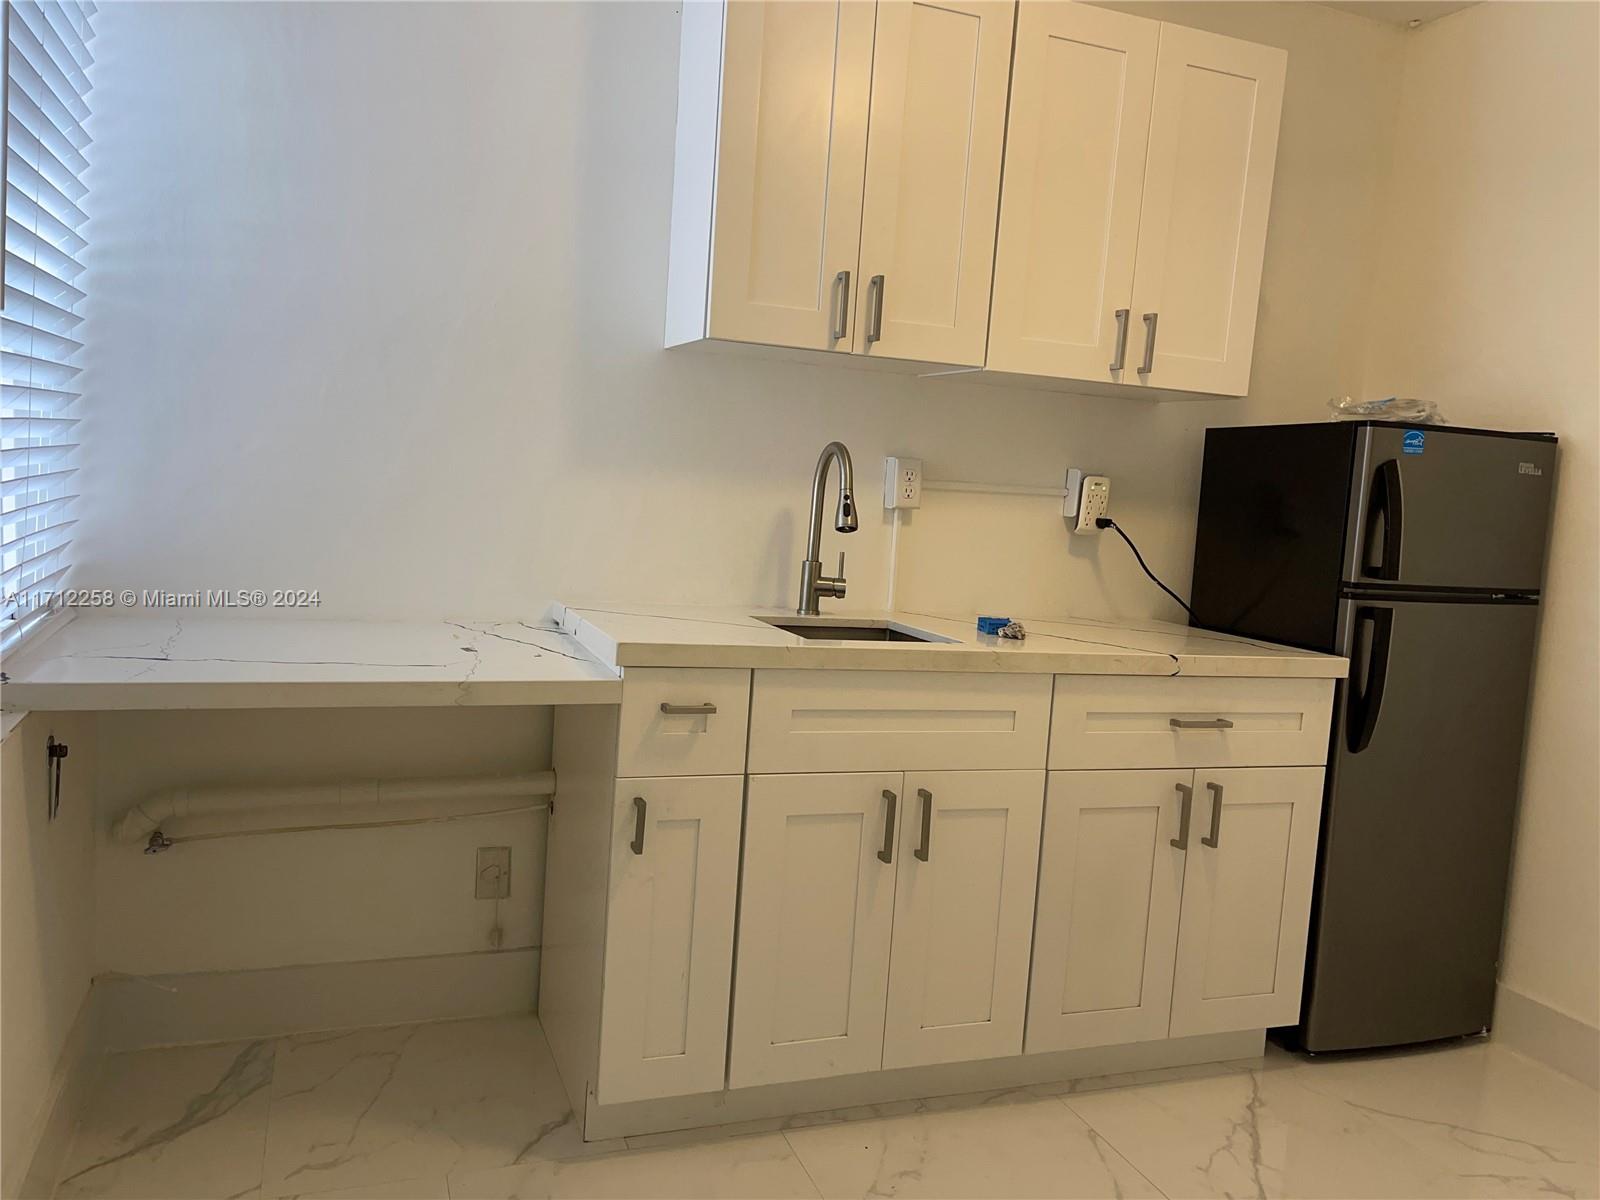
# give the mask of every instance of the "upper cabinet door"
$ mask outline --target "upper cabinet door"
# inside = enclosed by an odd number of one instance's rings
[[[1134,369],[1125,372],[1124,383],[1242,396],[1248,388],[1287,57],[1284,51],[1164,23],[1161,31],[1135,272],[1129,354]]]
[[[967,771],[906,774],[888,1000],[882,1064],[885,1069],[1016,1055],[1022,1049],[1044,783],[1043,771]]]
[[[1322,767],[1259,768],[1203,770],[1196,773],[1191,835],[1185,868],[1169,1036],[1176,1037],[1291,1024],[1298,1020],[1322,799]]]
[[[597,1091],[601,1102],[612,1103],[719,1090],[724,1079],[743,782],[740,776],[620,780],[614,806],[601,1038]]]
[[[749,777],[729,1077],[732,1088],[879,1070],[881,1064],[897,859],[895,848],[901,775],[885,774],[753,775]]]
[[[1018,17],[987,363],[992,370],[1121,383],[1135,374],[1128,361],[1129,317],[1160,23],[1144,18],[1057,0],[1022,0]]]
[[[854,306],[855,349],[869,355],[978,366],[984,363],[1014,14],[1011,0],[958,0],[936,4],[910,0],[883,0],[878,5],[860,255],[860,302]]]
[[[858,258],[868,99],[872,69],[874,5],[844,1],[830,4],[803,0],[733,0],[727,5],[723,33],[720,131],[716,141],[716,192],[707,337],[805,348],[851,350],[847,317],[859,288],[853,274]],[[685,171],[684,121],[680,116],[679,171]]]

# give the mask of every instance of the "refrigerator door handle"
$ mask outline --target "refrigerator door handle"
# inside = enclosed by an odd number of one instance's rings
[[[1355,620],[1358,627],[1365,622],[1372,622],[1372,632],[1367,644],[1367,663],[1365,687],[1357,691],[1353,673],[1349,682],[1350,696],[1347,708],[1346,742],[1349,753],[1360,754],[1370,743],[1376,728],[1384,695],[1394,621],[1394,609],[1386,607],[1363,607],[1357,610]]]
[[[1379,465],[1374,475],[1365,533],[1365,545],[1363,550],[1362,573],[1370,577],[1390,581],[1399,581],[1402,543],[1403,503],[1400,470],[1397,459],[1389,459]],[[1383,522],[1383,540],[1380,563],[1372,565],[1373,544],[1380,516]]]

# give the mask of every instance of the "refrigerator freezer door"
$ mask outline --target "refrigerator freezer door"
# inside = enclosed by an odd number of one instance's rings
[[[1555,442],[1548,439],[1374,425],[1363,427],[1354,462],[1344,575],[1346,584],[1535,592],[1541,585],[1555,461]]]
[[[1537,607],[1531,604],[1352,601],[1340,605],[1340,650],[1352,658],[1352,674],[1337,704],[1300,1041],[1313,1051],[1394,1045],[1478,1032],[1491,1021],[1524,734],[1525,710]]]

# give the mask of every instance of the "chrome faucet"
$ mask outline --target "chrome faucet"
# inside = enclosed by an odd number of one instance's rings
[[[848,449],[839,441],[832,441],[822,450],[814,472],[811,501],[811,516],[806,555],[802,565],[798,615],[819,615],[818,601],[822,597],[843,598],[847,592],[844,574],[844,552],[840,552],[837,577],[823,576],[820,558],[823,515],[823,489],[830,460],[837,460],[839,475],[839,490],[834,526],[838,532],[849,534],[859,529],[853,496],[853,467]]]

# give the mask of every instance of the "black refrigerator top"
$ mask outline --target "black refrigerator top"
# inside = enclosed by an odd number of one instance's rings
[[[1334,648],[1340,595],[1432,596],[1471,602],[1536,598],[1541,585],[1557,440],[1547,433],[1515,433],[1388,421],[1339,421],[1209,429],[1206,438],[1191,601],[1198,625],[1327,652]]]

